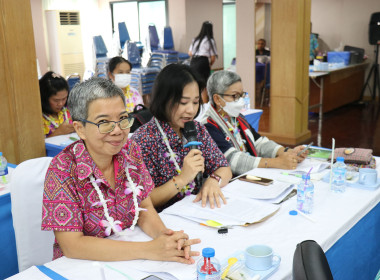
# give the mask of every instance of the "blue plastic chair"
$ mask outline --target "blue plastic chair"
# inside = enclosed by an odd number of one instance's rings
[[[69,75],[66,79],[68,83],[69,87],[69,92],[71,91],[74,86],[78,83],[80,83],[81,79],[79,74],[76,73],[74,74]]]
[[[164,28],[164,45],[163,43],[164,50],[175,50],[173,38],[172,31],[171,27],[168,26]],[[178,57],[179,61],[185,61],[185,60],[190,58],[190,56],[186,53],[184,53],[178,52]]]
[[[152,52],[160,48],[159,44],[159,40],[158,33],[157,34],[156,26],[154,24],[150,24],[148,28],[149,28],[150,47],[150,48]]]
[[[128,31],[125,22],[119,22],[118,25],[119,34],[120,46],[123,49],[126,42],[131,40],[130,39],[129,33]]]
[[[164,30],[164,41],[163,48],[166,49],[170,50],[174,50],[174,45],[172,32],[171,27],[165,27]]]
[[[98,35],[93,37],[94,48],[96,57],[97,58],[107,57],[107,53],[108,51],[104,42],[101,35]]]
[[[128,41],[127,42],[127,53],[129,62],[132,64],[133,68],[137,68],[141,67],[141,58],[139,50],[136,42]]]

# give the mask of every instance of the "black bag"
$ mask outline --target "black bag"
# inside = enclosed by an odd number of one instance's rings
[[[135,119],[133,124],[130,130],[131,133],[135,132],[138,128],[149,121],[150,121],[153,116],[148,108],[141,104],[138,104],[134,109],[134,111],[128,115]]]

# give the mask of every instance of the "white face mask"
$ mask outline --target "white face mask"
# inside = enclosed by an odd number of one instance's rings
[[[131,80],[131,74],[115,74],[115,85],[116,85],[121,88],[125,88],[126,87],[130,84]]]
[[[226,105],[223,107],[222,107],[224,111],[232,117],[238,117],[238,116],[243,108],[244,106],[244,100],[243,98],[239,98],[239,100],[237,101],[228,102],[223,99],[225,101]]]

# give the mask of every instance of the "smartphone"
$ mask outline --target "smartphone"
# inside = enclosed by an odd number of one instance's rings
[[[296,155],[299,156],[305,152],[305,151],[309,149],[312,144],[313,146],[313,142],[312,142],[309,144],[302,150]]]
[[[267,186],[273,183],[273,180],[271,179],[255,176],[252,176],[256,179],[252,179],[251,180],[250,175],[245,175],[241,177],[239,177],[239,180],[245,181],[253,183],[262,185]]]
[[[158,277],[153,275],[150,275],[140,280],[164,280]]]

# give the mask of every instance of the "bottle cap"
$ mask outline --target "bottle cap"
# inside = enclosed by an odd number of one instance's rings
[[[337,157],[336,161],[339,162],[344,162],[344,157]]]
[[[294,216],[298,214],[299,213],[295,210],[291,210],[290,212],[289,210],[289,214]]]
[[[215,252],[214,248],[204,248],[202,251],[202,256],[205,257],[213,257],[215,256]]]

